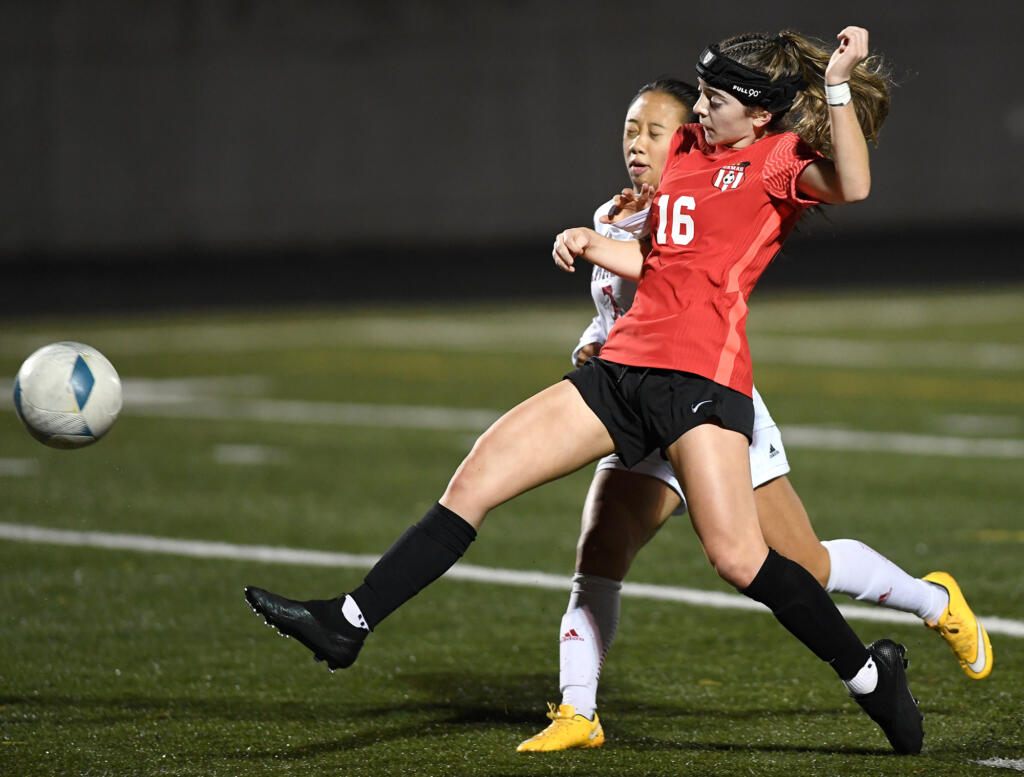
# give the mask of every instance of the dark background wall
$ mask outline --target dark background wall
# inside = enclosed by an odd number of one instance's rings
[[[831,210],[829,218],[809,221],[768,276],[782,283],[1018,280],[1024,192],[1020,184],[1024,146],[1024,70],[1018,48],[1024,4],[1010,0],[966,4],[959,0],[811,3],[801,0],[743,3],[618,2],[271,2],[267,0],[119,0],[62,2],[0,2],[0,157],[1,188],[0,259],[8,278],[0,302],[7,311],[41,306],[36,284],[92,284],[86,297],[101,306],[344,298],[567,293],[567,280],[551,271],[547,257],[552,236],[564,226],[586,223],[595,205],[626,183],[618,144],[626,102],[639,84],[665,73],[693,80],[693,60],[704,44],[743,30],[789,27],[830,40],[848,22],[870,28],[873,47],[887,54],[900,83],[873,162],[874,190],[867,203]]]

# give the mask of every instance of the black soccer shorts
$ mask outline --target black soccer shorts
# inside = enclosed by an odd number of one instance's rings
[[[616,446],[616,452],[627,467],[635,465],[656,448],[664,454],[668,447],[687,431],[705,423],[714,423],[752,438],[754,412],[752,398],[698,375],[674,370],[628,366],[592,357],[581,367],[565,375],[607,429]]]

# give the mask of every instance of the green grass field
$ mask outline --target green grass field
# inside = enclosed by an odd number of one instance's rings
[[[921,756],[899,759],[826,668],[766,614],[627,597],[617,641],[605,667],[599,701],[608,741],[603,750],[530,755],[514,753],[516,744],[545,724],[545,701],[557,700],[557,630],[566,601],[588,468],[495,510],[463,564],[564,575],[565,591],[446,578],[381,624],[353,669],[329,675],[299,644],[278,638],[244,604],[241,587],[252,583],[298,597],[333,595],[359,583],[362,569],[254,559],[240,545],[377,555],[433,502],[486,420],[563,375],[569,350],[591,315],[587,305],[359,309],[75,320],[4,321],[0,345],[0,374],[10,381],[27,353],[50,341],[75,338],[98,347],[117,365],[126,386],[126,408],[108,437],[89,449],[55,452],[36,443],[21,429],[4,388],[0,432],[0,590],[0,775],[819,775],[994,774],[1024,767],[1024,314],[1024,290],[762,296],[754,299],[750,327],[758,386],[784,433],[794,481],[822,537],[862,538],[916,575],[943,568],[955,573],[977,613],[994,618],[995,670],[986,682],[969,681],[939,638],[917,624],[850,621],[866,642],[886,635],[908,645],[911,684],[925,714],[926,744]],[[636,561],[631,581],[727,592],[705,562],[686,519],[675,519]],[[112,533],[220,543],[220,558],[75,544]],[[29,527],[98,534],[28,537]]]

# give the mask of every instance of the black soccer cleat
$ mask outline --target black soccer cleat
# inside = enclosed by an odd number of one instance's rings
[[[300,601],[288,599],[260,588],[245,587],[245,597],[254,611],[265,618],[267,624],[276,628],[281,635],[295,638],[312,652],[316,661],[326,661],[329,669],[347,668],[355,661],[368,632],[348,623],[341,614],[340,599]]]
[[[908,661],[905,657],[905,646],[884,638],[866,646],[878,669],[878,685],[871,693],[852,697],[882,729],[893,748],[898,754],[919,754],[922,748],[924,735],[922,722],[923,717],[918,707],[918,701],[911,694],[905,672]]]

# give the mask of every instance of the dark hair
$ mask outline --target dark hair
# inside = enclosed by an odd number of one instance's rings
[[[632,106],[642,95],[649,93],[664,93],[678,101],[684,109],[683,123],[688,123],[695,120],[693,108],[699,98],[699,93],[696,87],[678,79],[663,77],[650,82],[642,86],[630,100],[628,105]]]
[[[735,36],[721,42],[719,48],[722,54],[748,67],[765,73],[773,79],[801,76],[807,85],[798,95],[787,113],[774,114],[769,131],[792,130],[810,145],[827,156],[832,155],[829,116],[824,91],[824,76],[832,51],[823,42],[790,30],[784,30],[777,34],[751,33]],[[880,56],[872,55],[855,68],[849,83],[855,110],[865,137],[877,145],[878,133],[887,115],[889,106],[889,90],[893,80]]]

